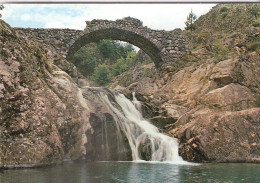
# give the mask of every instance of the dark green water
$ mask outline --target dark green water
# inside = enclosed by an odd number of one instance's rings
[[[26,169],[22,169],[0,170],[0,183],[119,183],[123,182],[136,183],[162,183],[173,182],[180,183],[184,182],[213,183],[219,183],[223,182],[230,183],[260,183],[260,164],[215,164],[187,165],[161,164],[122,162],[98,162],[94,163],[86,162],[75,162],[56,166],[48,167]]]

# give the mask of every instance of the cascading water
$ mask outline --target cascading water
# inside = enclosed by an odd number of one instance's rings
[[[115,101],[111,102],[106,94],[100,92],[100,98],[102,101],[113,115],[114,120],[118,129],[116,133],[122,131],[127,138],[130,147],[132,152],[132,157],[133,161],[149,160],[150,161],[164,161],[176,163],[184,163],[183,159],[178,155],[178,144],[177,139],[167,136],[159,132],[157,128],[148,121],[143,118],[140,109],[140,103],[135,97],[133,92],[133,103],[129,100],[122,94],[118,93],[114,94]]]

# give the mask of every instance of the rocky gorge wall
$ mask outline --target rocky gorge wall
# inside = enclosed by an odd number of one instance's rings
[[[56,53],[52,52],[52,47],[44,45],[35,41],[35,39],[30,40],[14,30],[6,23],[0,20],[0,106],[0,168],[29,167],[57,164],[66,161],[81,159],[94,160],[104,160],[102,156],[102,124],[108,121],[113,125],[113,118],[109,118],[109,111],[99,102],[96,90],[87,87],[81,88],[75,82],[79,77],[77,71],[72,72],[73,78],[60,68],[70,66],[64,58]],[[132,158],[126,153],[121,156],[111,158],[122,160]],[[115,126],[111,125],[107,130],[110,135],[115,130]],[[110,141],[114,142],[113,135],[111,135]],[[113,146],[111,146],[112,151],[113,153]],[[57,65],[53,64],[57,61]]]
[[[110,86],[118,89],[131,98],[131,93],[135,91],[137,99],[143,102],[143,111],[145,115],[150,121],[164,132],[179,139],[179,153],[185,160],[193,162],[260,162],[260,110],[257,95],[252,88],[259,88],[259,55],[252,53],[249,59],[245,61],[237,59],[230,59],[215,63],[209,60],[205,63],[195,64],[190,67],[186,67],[171,75],[165,74],[162,78],[155,80],[151,79],[156,75],[155,68],[151,64],[142,66],[124,75],[128,78],[127,83],[122,75]],[[237,77],[239,72],[244,77]]]

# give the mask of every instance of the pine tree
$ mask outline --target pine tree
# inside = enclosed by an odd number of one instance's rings
[[[192,11],[192,9],[187,18],[187,21],[185,23],[186,27],[184,28],[187,30],[191,30],[192,31],[196,29],[196,25],[195,27],[194,23],[197,18],[197,17]]]

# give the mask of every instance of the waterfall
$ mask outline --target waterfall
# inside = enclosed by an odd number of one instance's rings
[[[127,138],[132,153],[132,157],[133,161],[141,161],[145,160],[154,161],[164,161],[176,163],[185,163],[182,158],[178,154],[178,143],[176,138],[170,137],[159,132],[158,128],[153,125],[148,121],[144,119],[141,113],[141,105],[139,101],[135,98],[135,94],[133,92],[133,101],[128,100],[123,94],[117,93],[114,94],[115,100],[111,101],[107,95],[103,93],[99,93],[100,98],[109,110],[113,116],[115,122],[118,129],[116,133],[120,131],[124,133]]]

